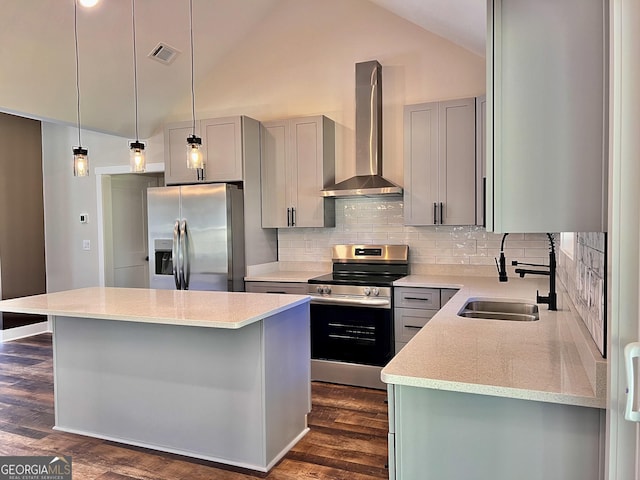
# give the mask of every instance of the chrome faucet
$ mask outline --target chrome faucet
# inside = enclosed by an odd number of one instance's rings
[[[513,266],[523,265],[524,266],[549,268],[546,270],[537,270],[518,268],[514,270],[522,279],[526,274],[545,275],[549,276],[549,292],[547,296],[540,296],[539,291],[536,291],[536,303],[548,304],[550,310],[557,311],[557,303],[556,282],[555,278],[556,274],[556,263],[555,246],[553,237],[550,233],[546,233],[550,243],[549,260],[549,265],[536,264],[512,261]],[[506,260],[504,254],[504,243],[508,233],[504,233],[502,240],[500,255],[500,261],[496,260],[496,264],[498,268],[499,278],[500,283],[508,281],[506,269]]]

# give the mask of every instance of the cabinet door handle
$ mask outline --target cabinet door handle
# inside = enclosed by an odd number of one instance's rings
[[[294,226],[296,225],[295,212],[295,207],[293,207],[291,208],[292,212],[292,226]]]
[[[440,202],[440,224],[443,224],[443,202]]]
[[[288,207],[287,210],[287,226],[291,226],[291,208]]]
[[[434,202],[433,207],[433,224],[436,225],[437,223],[437,204],[438,203]]]
[[[636,376],[634,366],[633,359],[640,357],[640,343],[634,342],[625,346],[624,351],[624,357],[626,370],[627,384],[627,393],[625,413],[625,419],[634,422],[640,422],[640,411],[634,410],[635,390],[635,384]]]
[[[403,298],[406,300],[411,300],[424,301],[428,302],[432,300],[428,298],[416,297],[407,297],[409,296]]]

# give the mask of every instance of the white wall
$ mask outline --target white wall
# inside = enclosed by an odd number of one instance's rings
[[[72,148],[78,144],[77,128],[43,122],[42,126],[44,199],[47,285],[47,292],[98,285],[99,281],[97,248],[98,242],[97,207],[95,167],[129,164],[128,139],[89,131],[82,130],[82,145],[89,149],[90,177],[73,177]],[[162,149],[156,147],[160,142],[157,139],[150,141],[151,153],[147,160],[150,163],[162,161]],[[88,213],[88,223],[81,224],[78,217],[82,213]],[[83,240],[90,240],[91,250],[85,251],[82,247]]]
[[[405,104],[484,94],[485,88],[485,60],[364,0],[284,0],[279,7],[221,61],[206,82],[196,87],[196,109],[198,118],[245,114],[261,121],[285,117],[324,114],[337,122],[336,180],[341,180],[355,173],[354,147],[355,100],[354,69],[357,62],[376,59],[383,65],[383,139],[385,176],[402,186],[403,180],[402,129],[402,109]],[[83,145],[89,148],[91,176],[86,178],[72,177],[71,149],[77,142],[77,129],[70,127],[43,123],[43,150],[48,292],[99,284],[96,213],[97,209],[95,168],[101,166],[126,165],[128,161],[127,139],[91,132],[83,132]],[[167,121],[191,119],[190,92],[186,91],[183,104],[168,116]],[[161,133],[150,140],[148,162],[162,162],[163,146]],[[80,213],[89,213],[89,223],[84,225],[79,222]],[[91,240],[91,251],[81,250],[84,239]],[[216,32],[211,32],[211,41],[216,42]]]

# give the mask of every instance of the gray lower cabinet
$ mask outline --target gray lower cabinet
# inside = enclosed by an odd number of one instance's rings
[[[414,287],[396,287],[394,290],[394,319],[395,353],[397,354],[406,344],[438,311],[457,291],[456,289],[424,288]]]
[[[249,281],[244,283],[246,292],[257,293],[266,293],[289,294],[307,295],[308,291],[308,284],[305,282],[273,282]]]
[[[600,409],[502,397],[390,384],[388,388],[389,418],[389,480],[434,480],[453,479],[496,480],[538,480],[551,479],[574,480],[600,480],[603,476],[601,458],[602,445],[600,432],[604,429],[605,411]]]
[[[476,225],[476,101],[474,97],[454,100],[404,106],[404,209],[406,225]]]

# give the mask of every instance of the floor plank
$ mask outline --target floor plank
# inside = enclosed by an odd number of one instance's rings
[[[312,382],[312,410],[308,419],[310,431],[268,474],[250,471],[185,457],[52,430],[54,424],[52,339],[50,333],[0,344],[0,455],[72,455],[74,478],[104,480],[247,480],[261,478],[272,480],[371,480],[388,478],[387,464],[387,434],[388,430],[386,396],[384,391]]]

